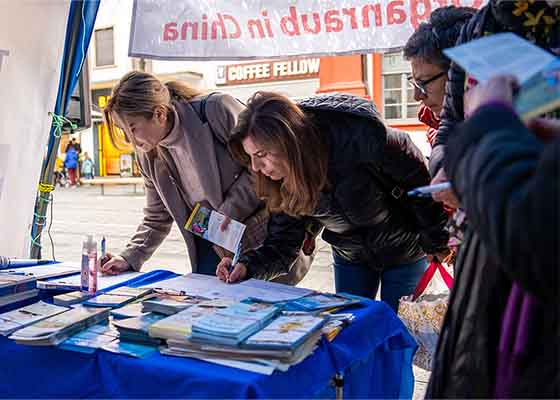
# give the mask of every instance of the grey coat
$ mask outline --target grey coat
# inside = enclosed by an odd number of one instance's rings
[[[167,236],[175,220],[185,241],[193,270],[196,273],[197,255],[193,235],[184,229],[184,225],[194,205],[181,180],[182,174],[186,172],[177,169],[177,165],[185,164],[185,159],[192,168],[188,173],[197,183],[197,190],[202,193],[205,202],[211,207],[236,220],[245,221],[262,206],[255,194],[250,172],[233,160],[224,144],[237,121],[238,114],[243,110],[244,106],[230,95],[216,94],[209,97],[206,104],[206,114],[209,122],[204,124],[189,102],[174,102],[175,114],[175,122],[171,135],[180,138],[181,147],[172,153],[162,145],[147,153],[138,151],[137,158],[145,184],[146,200],[143,219],[121,255],[135,270],[139,270]]]

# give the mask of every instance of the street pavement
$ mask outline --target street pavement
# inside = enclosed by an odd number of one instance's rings
[[[144,206],[145,198],[142,194],[135,194],[132,186],[110,186],[105,188],[105,195],[101,196],[99,187],[84,186],[77,188],[57,188],[53,193],[54,199],[52,217],[49,210],[48,221],[52,221],[51,235],[54,243],[54,253],[57,260],[79,262],[81,257],[81,244],[85,234],[93,234],[99,241],[104,234],[109,253],[118,254],[135,231],[142,218],[142,210]],[[168,237],[144,266],[143,270],[165,269],[183,274],[192,271],[186,252],[186,247],[176,225],[174,225]],[[318,252],[310,271],[298,286],[326,292],[334,292],[334,283],[332,267],[332,257],[329,245],[318,238]],[[414,395],[414,400],[423,398],[429,375],[426,371],[414,367],[416,381]],[[52,246],[45,231],[42,239],[43,249],[43,258],[52,258]]]

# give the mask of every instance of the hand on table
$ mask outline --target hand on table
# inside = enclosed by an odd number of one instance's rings
[[[247,270],[246,266],[242,263],[237,263],[234,267],[230,272],[231,265],[233,260],[228,257],[224,257],[218,265],[216,269],[216,276],[221,280],[227,283],[234,283],[243,280],[247,275]]]
[[[101,260],[101,273],[109,275],[117,275],[128,270],[131,270],[132,268],[124,258],[120,256],[112,256],[109,252],[104,260]]]

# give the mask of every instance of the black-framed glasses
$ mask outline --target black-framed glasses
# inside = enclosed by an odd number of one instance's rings
[[[408,82],[415,88],[419,90],[420,91],[422,95],[426,96],[428,95],[427,90],[427,86],[432,82],[438,79],[447,74],[447,71],[443,71],[425,80],[416,80],[411,76],[407,77]]]

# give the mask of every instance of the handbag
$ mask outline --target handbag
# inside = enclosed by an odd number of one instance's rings
[[[438,339],[448,306],[449,293],[453,283],[453,277],[440,262],[431,262],[421,278],[413,294],[401,298],[399,304],[398,315],[418,344],[418,349],[413,360],[414,365],[430,371],[435,353]]]

